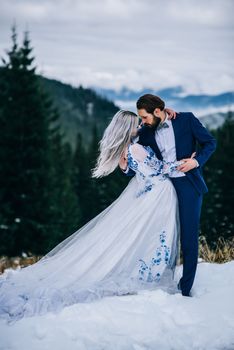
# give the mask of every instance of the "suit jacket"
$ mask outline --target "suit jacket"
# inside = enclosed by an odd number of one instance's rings
[[[194,115],[190,112],[182,112],[176,115],[176,119],[171,119],[174,132],[176,153],[177,160],[180,160],[184,158],[190,158],[193,152],[197,151],[195,158],[199,163],[199,167],[191,170],[185,173],[187,177],[200,194],[208,192],[207,186],[202,175],[202,168],[211,155],[215,151],[216,145],[216,140]],[[153,149],[158,159],[162,160],[163,159],[155,139],[155,129],[148,126],[143,126],[138,133],[139,138],[138,143],[142,145],[149,146]],[[131,169],[125,174],[128,176],[132,176],[136,173]],[[197,146],[201,146],[198,149]]]

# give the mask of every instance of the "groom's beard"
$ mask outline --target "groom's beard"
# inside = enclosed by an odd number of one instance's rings
[[[158,126],[161,121],[162,120],[158,117],[154,116],[154,119],[152,124],[145,123],[145,125],[151,127],[153,129],[157,129]]]

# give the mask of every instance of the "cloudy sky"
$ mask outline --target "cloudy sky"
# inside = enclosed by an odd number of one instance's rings
[[[135,90],[145,87],[150,87],[157,90],[165,87],[181,85],[189,92],[194,93],[206,92],[211,94],[234,90],[233,53],[233,26],[234,0],[97,0],[0,0],[0,55],[4,57],[4,50],[10,47],[10,30],[12,23],[16,22],[21,42],[25,28],[29,30],[39,73],[74,85],[93,86],[118,89],[125,86]]]

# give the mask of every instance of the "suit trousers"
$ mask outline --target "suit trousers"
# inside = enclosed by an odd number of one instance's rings
[[[181,176],[183,177],[171,178],[171,179],[176,191],[178,199],[179,206],[180,226],[180,235],[181,247],[183,258],[183,273],[182,277],[180,281],[180,285],[183,295],[189,295],[190,290],[193,284],[196,272],[198,259],[198,246],[199,226],[201,210],[203,195],[199,193],[187,177],[188,176]]]

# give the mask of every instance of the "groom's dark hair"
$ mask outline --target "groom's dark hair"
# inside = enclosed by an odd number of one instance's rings
[[[149,113],[153,114],[154,110],[158,107],[161,111],[164,110],[165,106],[165,102],[159,97],[151,94],[145,94],[139,98],[136,104],[138,110],[141,109],[145,109],[147,113]]]

